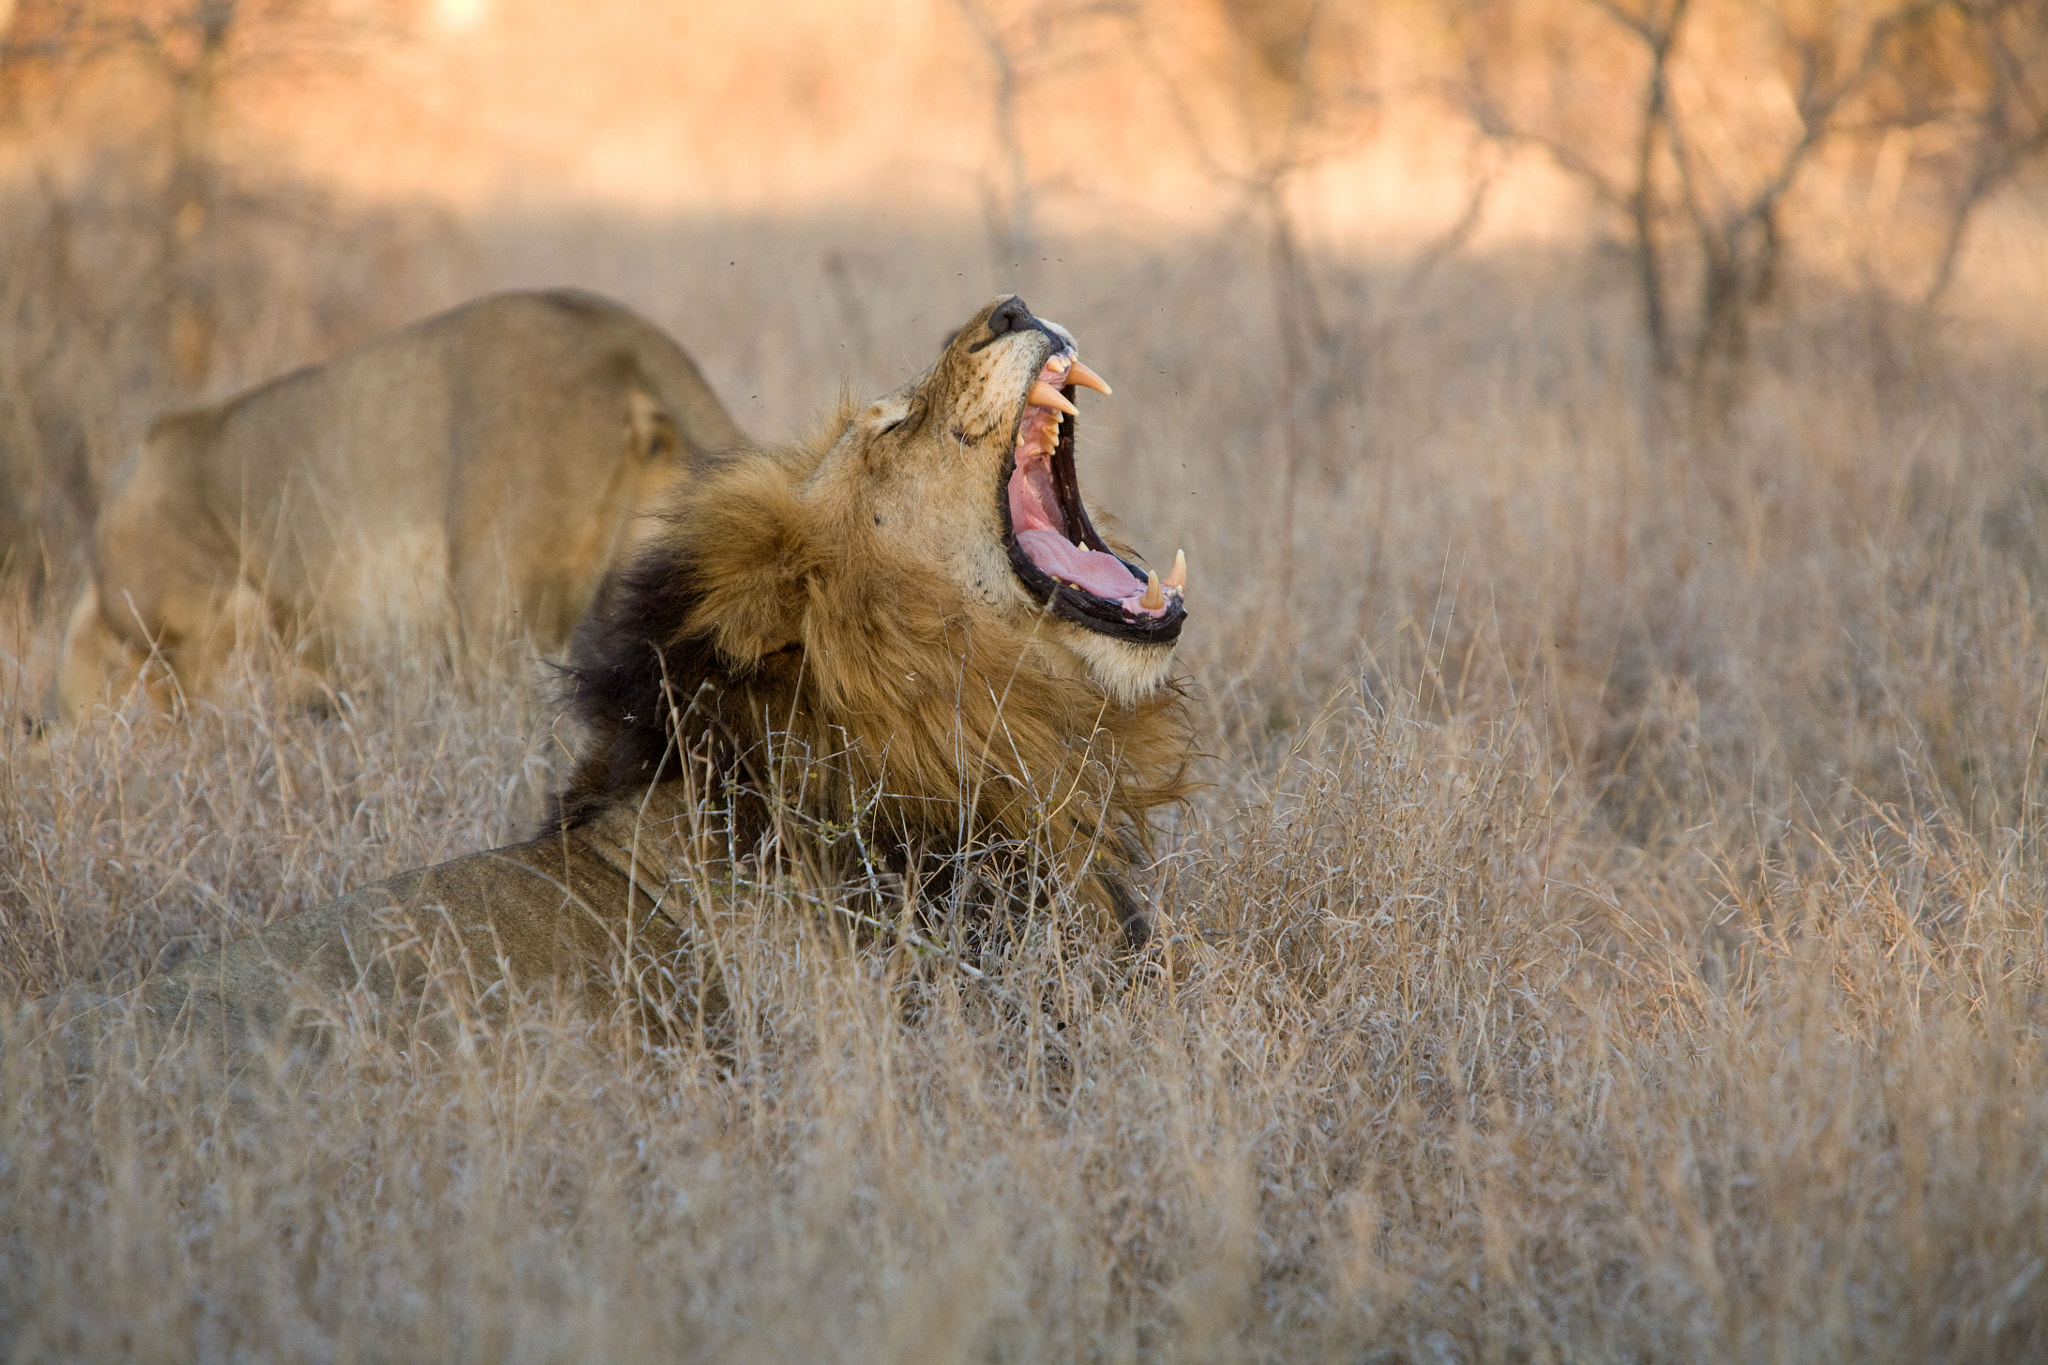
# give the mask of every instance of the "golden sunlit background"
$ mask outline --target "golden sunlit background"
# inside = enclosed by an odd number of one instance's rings
[[[0,246],[7,264],[0,364],[8,563],[58,574],[108,475],[154,411],[253,382],[474,294],[509,285],[576,282],[606,290],[676,331],[759,423],[776,430],[816,408],[819,356],[771,362],[760,351],[824,340],[857,387],[891,381],[918,364],[946,319],[995,290],[1023,290],[1051,315],[1133,314],[1192,296],[1224,307],[1262,376],[1288,389],[1357,389],[1360,336],[1398,337],[1431,273],[1582,274],[1593,288],[1637,294],[1611,343],[1730,409],[1758,330],[1860,305],[1950,334],[1996,328],[1997,345],[2037,345],[2048,280],[2042,209],[2044,18],[2031,4],[1467,3],[1004,3],[956,0],[730,6],[371,0],[10,0],[0,12]],[[1150,298],[1104,298],[1100,271],[1154,283]],[[837,320],[837,329],[777,327],[781,309]]]
[[[743,426],[771,441],[917,373],[978,304],[1009,290],[1071,329],[1116,396],[1084,404],[1079,477],[1155,564],[1188,551],[1186,668],[1206,787],[1161,833],[1155,953],[1135,963],[1101,944],[901,979],[880,953],[838,948],[769,890],[734,913],[732,1049],[623,1056],[586,1024],[519,1013],[446,1067],[364,1038],[301,1092],[228,1104],[118,1059],[88,1085],[17,1037],[0,1064],[0,1353],[15,1358],[1146,1360],[2042,1360],[2048,1345],[2048,0],[792,0],[774,5],[518,0],[0,0],[0,998],[13,1006],[79,981],[109,991],[372,879],[527,835],[566,767],[545,670],[518,652],[479,672],[425,651],[337,663],[332,708],[310,715],[255,673],[176,719],[117,703],[69,727],[38,724],[97,507],[146,425],[492,289],[573,283],[612,295],[679,338]]]

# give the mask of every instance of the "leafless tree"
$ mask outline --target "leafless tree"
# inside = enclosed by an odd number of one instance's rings
[[[1370,7],[1340,0],[1217,0],[1217,15],[1228,41],[1213,65],[1194,71],[1178,70],[1153,41],[1159,15],[1148,10],[1133,14],[1133,35],[1167,95],[1194,154],[1210,178],[1237,201],[1239,217],[1254,230],[1266,253],[1279,365],[1277,377],[1283,418],[1277,600],[1286,602],[1293,580],[1296,519],[1302,482],[1320,442],[1321,422],[1340,383],[1340,358],[1349,352],[1327,307],[1295,205],[1301,180],[1371,137],[1387,97],[1364,76],[1361,59],[1369,47]]]
[[[19,102],[24,87],[40,86],[43,119],[62,120],[69,92],[88,86],[99,71],[124,61],[147,75],[166,97],[165,117],[152,121],[144,136],[158,144],[143,154],[163,168],[149,188],[130,175],[127,210],[154,227],[157,286],[167,349],[180,382],[190,389],[201,383],[211,367],[219,321],[209,246],[231,191],[219,138],[224,102],[235,82],[345,61],[368,38],[397,32],[401,12],[363,4],[344,11],[330,0],[17,0],[10,22],[0,33],[0,81]]]
[[[1874,123],[1915,133],[1915,142],[1928,143],[1921,156],[1942,183],[1943,218],[1939,248],[1918,305],[1923,316],[1933,313],[1951,286],[1966,237],[1979,208],[2030,165],[2048,153],[2048,0],[1965,0],[1929,8],[1895,31],[1884,76],[1872,98]]]
[[[401,212],[344,212],[319,189],[237,160],[228,131],[248,85],[346,65],[369,46],[404,34],[409,0],[342,5],[341,0],[14,0],[0,32],[0,368],[0,570],[27,569],[32,584],[57,567],[93,514],[97,490],[148,413],[190,397],[237,362],[257,334],[275,340],[280,319],[316,346],[362,334],[364,320],[388,325],[347,274],[371,258],[401,272],[447,238],[443,222]],[[123,94],[118,113],[103,94],[110,89]]]
[[[1099,22],[1124,16],[1133,9],[1128,0],[1035,0],[1031,3],[1007,3],[1003,0],[954,0],[990,70],[988,93],[999,166],[995,182],[984,185],[984,211],[997,275],[1027,288],[1037,246],[1036,198],[1040,183],[1026,135],[1027,106],[1034,87],[1052,72],[1070,78],[1106,58]]]
[[[1626,224],[1642,323],[1655,373],[1685,386],[1695,415],[1715,419],[1729,410],[1741,388],[1758,310],[1772,298],[1792,232],[1786,206],[1796,185],[1834,145],[1907,127],[1948,128],[1958,172],[1948,206],[1946,243],[1925,296],[1930,302],[1945,289],[1970,217],[1987,196],[2048,144],[2042,125],[2043,0],[1896,0],[1790,8],[1751,2],[1712,6],[1693,0],[1459,0],[1453,10],[1466,55],[1458,93],[1480,128],[1504,142],[1539,149]],[[1615,69],[1631,71],[1616,88]]]

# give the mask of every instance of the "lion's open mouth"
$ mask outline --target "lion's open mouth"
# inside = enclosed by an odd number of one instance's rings
[[[1080,497],[1074,458],[1077,411],[1071,400],[1076,387],[1109,388],[1069,351],[1061,350],[1047,360],[1025,396],[1012,455],[1005,467],[1003,504],[1008,548],[1013,569],[1029,591],[1059,614],[1093,630],[1145,642],[1170,642],[1178,637],[1184,617],[1185,558],[1179,555],[1166,578],[1139,569],[1110,550],[1090,521]]]

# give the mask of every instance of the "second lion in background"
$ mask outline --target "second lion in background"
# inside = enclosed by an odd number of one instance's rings
[[[670,494],[703,457],[747,440],[680,345],[651,323],[610,300],[573,290],[493,294],[218,403],[162,416],[117,474],[94,523],[89,577],[68,618],[50,710],[66,721],[145,682],[158,702],[210,693],[234,648],[274,631],[309,673],[320,675],[334,649],[388,641],[448,643],[460,651],[512,633],[557,650],[589,607],[601,578],[633,540],[635,518]]]

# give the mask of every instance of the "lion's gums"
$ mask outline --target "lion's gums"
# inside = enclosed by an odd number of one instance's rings
[[[1194,575],[1186,637],[1215,781],[1169,840],[1157,949],[1137,967],[1039,926],[979,976],[907,944],[852,952],[794,884],[714,888],[729,1034],[654,1055],[623,1045],[633,1030],[543,999],[431,1056],[367,1030],[289,1096],[222,1104],[166,1066],[64,1080],[33,1043],[10,1039],[0,1077],[0,1331],[14,1357],[224,1356],[577,1359],[2037,1359],[2048,1347],[2048,945],[2041,933],[2042,678],[2048,674],[2039,367],[1981,363],[1821,324],[1770,366],[1729,430],[1680,438],[1661,428],[1614,357],[1630,301],[1559,275],[1442,271],[1393,330],[1339,340],[1346,403],[1317,415],[1316,466],[1302,471],[1291,569],[1275,544],[1286,419],[1253,291],[1211,252],[1118,258],[1096,243],[1091,266],[1027,296],[1074,329],[1119,391],[1084,427],[1083,479],[1149,549],[1187,544]],[[9,728],[0,739],[0,959],[10,1003],[83,977],[111,986],[384,873],[519,836],[560,774],[545,711],[511,649],[488,678],[451,679],[428,660],[358,662],[337,717],[299,716],[247,682],[179,728],[105,715],[43,749]],[[703,273],[769,318],[701,359],[747,426],[785,430],[836,379],[843,333],[828,311],[790,311],[787,262],[740,279],[712,241]],[[4,693],[31,704],[59,621],[16,613]],[[875,303],[876,355],[929,355],[930,310]],[[878,301],[951,273],[927,243],[881,259]],[[1391,279],[1347,266],[1326,287],[1366,317]]]

